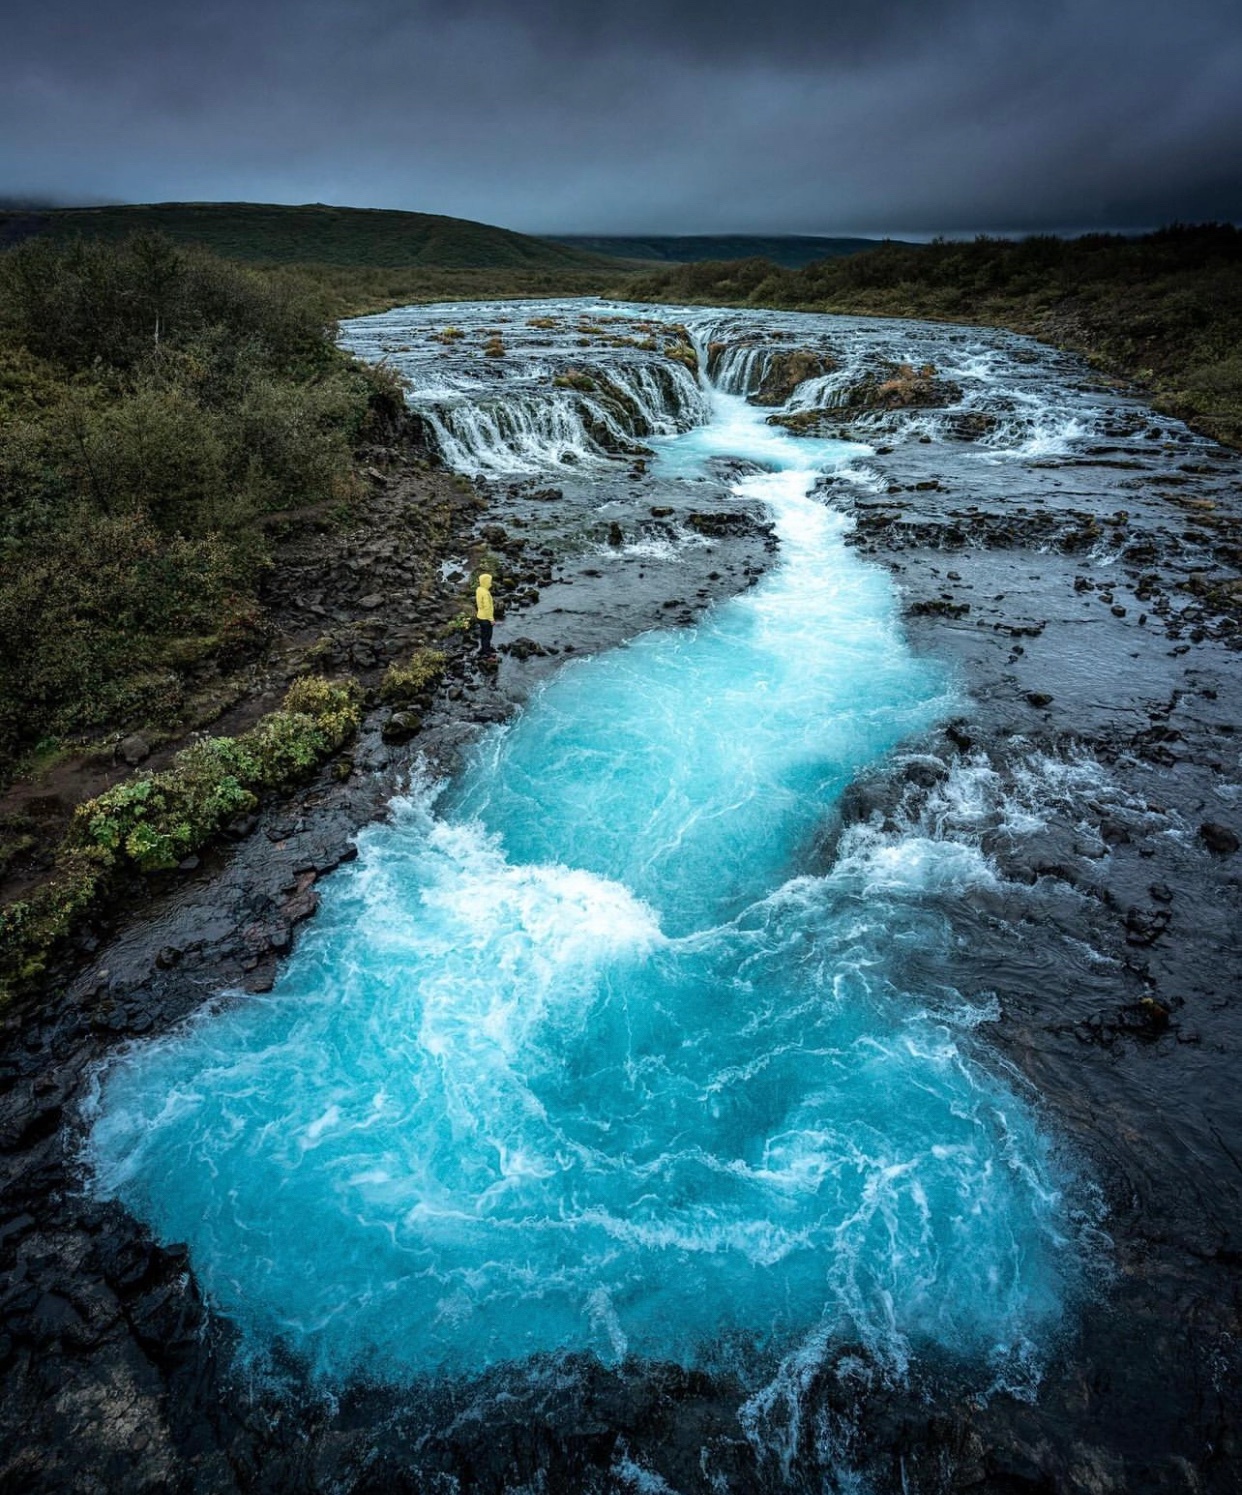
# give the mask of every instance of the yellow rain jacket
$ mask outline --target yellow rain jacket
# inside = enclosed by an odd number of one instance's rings
[[[483,573],[479,579],[479,584],[476,590],[476,616],[480,621],[494,622],[493,598],[490,591],[492,580],[491,574]]]

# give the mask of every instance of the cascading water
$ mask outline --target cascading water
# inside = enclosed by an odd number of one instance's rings
[[[894,952],[949,946],[950,930],[923,896],[940,881],[989,883],[986,860],[954,841],[879,846],[813,876],[815,838],[848,780],[949,709],[950,683],[905,647],[890,582],[842,545],[846,520],[811,494],[823,473],[848,472],[866,448],[792,438],[733,393],[640,376],[627,346],[610,378],[643,406],[658,473],[695,481],[721,456],[758,466],[733,491],[768,506],[780,536],[780,564],[757,586],[687,630],[650,632],[621,649],[565,667],[513,722],[485,735],[454,783],[418,787],[360,839],[360,859],[329,880],[320,912],[269,997],[225,1000],[178,1033],[127,1051],[102,1072],[88,1150],[97,1188],[122,1200],[167,1240],[187,1240],[204,1289],[256,1349],[283,1342],[329,1379],[459,1373],[565,1350],[730,1367],[757,1387],[850,1341],[895,1374],[924,1351],[981,1366],[980,1386],[1032,1376],[1078,1279],[1062,1168],[1027,1103],[976,1056],[969,1031],[980,1015],[950,995],[902,990]],[[429,345],[418,350],[448,454],[479,471],[597,458],[573,390],[532,393],[538,349],[487,384],[488,417]],[[382,317],[354,326],[355,346],[386,336]],[[763,377],[754,360],[729,386]]]

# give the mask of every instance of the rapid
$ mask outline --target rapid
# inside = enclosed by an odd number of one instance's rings
[[[166,1241],[186,1241],[202,1287],[259,1363],[277,1349],[305,1361],[324,1382],[460,1377],[585,1353],[728,1371],[749,1388],[750,1427],[812,1367],[849,1345],[898,1379],[917,1361],[951,1364],[983,1394],[1001,1386],[1029,1394],[1084,1289],[1080,1180],[1027,1087],[986,1047],[987,997],[903,980],[904,953],[951,970],[955,935],[933,894],[987,895],[996,872],[969,837],[919,826],[830,837],[836,805],[852,780],[953,712],[953,673],[908,648],[891,579],[844,545],[849,522],[825,484],[869,484],[868,445],[788,434],[745,398],[765,376],[754,348],[711,352],[721,315],[682,314],[702,372],[645,354],[641,328],[589,354],[608,386],[548,388],[549,352],[482,376],[432,334],[447,314],[423,307],[403,312],[411,391],[449,462],[465,471],[604,481],[608,461],[646,449],[655,481],[720,485],[768,511],[780,543],[777,563],[757,584],[685,628],[651,630],[620,648],[565,664],[511,721],[482,733],[450,781],[417,777],[324,888],[322,908],[266,997],[225,993],[182,1029],[126,1049],[98,1073],[86,1152],[94,1189],[123,1203]],[[996,450],[1063,439],[1070,422],[1016,399]],[[377,357],[398,313],[351,327],[353,346]],[[832,403],[829,376],[790,399]]]

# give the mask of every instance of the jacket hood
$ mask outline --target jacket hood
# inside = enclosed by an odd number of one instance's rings
[[[492,576],[487,573],[482,573],[479,578],[479,586],[484,589],[490,589],[492,581]]]

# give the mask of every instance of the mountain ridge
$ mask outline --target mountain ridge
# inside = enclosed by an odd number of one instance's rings
[[[161,231],[178,242],[197,243],[227,258],[265,264],[315,264],[389,268],[419,266],[455,269],[616,269],[616,261],[572,246],[465,219],[387,209],[341,207],[328,204],[168,203],[0,210],[0,247],[40,235],[62,240],[77,235],[114,240],[142,231]]]

